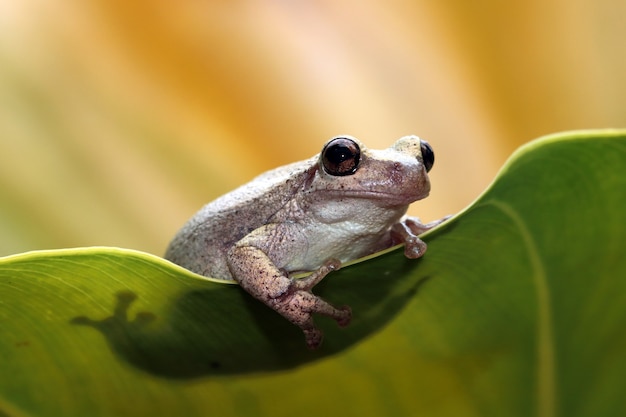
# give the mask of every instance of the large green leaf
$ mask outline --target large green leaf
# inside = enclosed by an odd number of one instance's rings
[[[562,134],[535,141],[521,149],[507,163],[492,186],[466,210],[425,236],[430,248],[421,260],[406,260],[399,249],[331,274],[315,291],[335,304],[351,304],[355,318],[350,326],[340,330],[332,320],[318,319],[327,336],[320,351],[307,351],[300,331],[233,285],[217,283],[192,274],[157,257],[133,251],[108,248],[92,248],[27,253],[0,259],[0,416],[292,415],[567,416],[620,416],[626,413],[623,391],[626,372],[626,232],[626,132],[604,131]]]

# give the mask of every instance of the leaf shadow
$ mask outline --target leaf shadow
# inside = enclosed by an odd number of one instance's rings
[[[71,324],[94,328],[104,336],[110,349],[127,364],[153,375],[170,379],[185,379],[286,370],[341,353],[384,327],[418,293],[419,289],[430,277],[415,273],[420,262],[392,254],[393,262],[375,263],[380,266],[349,268],[339,271],[328,277],[315,288],[315,292],[332,303],[352,305],[353,311],[353,322],[345,328],[339,328],[334,321],[321,317],[315,320],[326,335],[321,348],[312,352],[305,347],[302,331],[236,286],[222,285],[190,290],[174,298],[162,317],[147,311],[137,312],[132,319],[129,312],[139,295],[128,291],[117,292],[115,308],[110,316],[99,320],[80,316],[72,319]]]

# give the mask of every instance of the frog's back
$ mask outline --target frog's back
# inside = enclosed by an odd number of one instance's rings
[[[226,253],[235,243],[254,230],[268,223],[272,216],[278,212],[302,187],[310,175],[314,175],[315,157],[310,160],[291,164],[266,172],[244,185],[206,205],[191,218],[176,235],[166,251],[165,258],[185,268],[202,275],[218,279],[233,280],[226,261]]]

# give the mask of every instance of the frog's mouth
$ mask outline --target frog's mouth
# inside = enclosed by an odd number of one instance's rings
[[[380,207],[394,207],[405,206],[422,199],[426,198],[429,194],[430,189],[425,189],[421,192],[416,192],[419,190],[412,190],[412,193],[395,193],[387,191],[371,190],[347,190],[329,190],[328,193],[334,200],[347,200],[352,199],[365,200],[369,200],[374,204]]]

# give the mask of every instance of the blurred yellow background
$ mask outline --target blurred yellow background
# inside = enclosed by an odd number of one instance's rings
[[[272,167],[312,156],[334,134],[352,134],[372,148],[385,148],[402,135],[416,134],[428,140],[436,152],[431,197],[414,205],[410,212],[428,221],[463,209],[487,186],[510,153],[521,144],[539,136],[561,130],[626,126],[626,2],[622,0],[474,1],[253,1],[65,0],[53,2],[0,0],[0,256],[35,249],[99,245],[121,246],[161,254],[176,230],[203,204]]]

